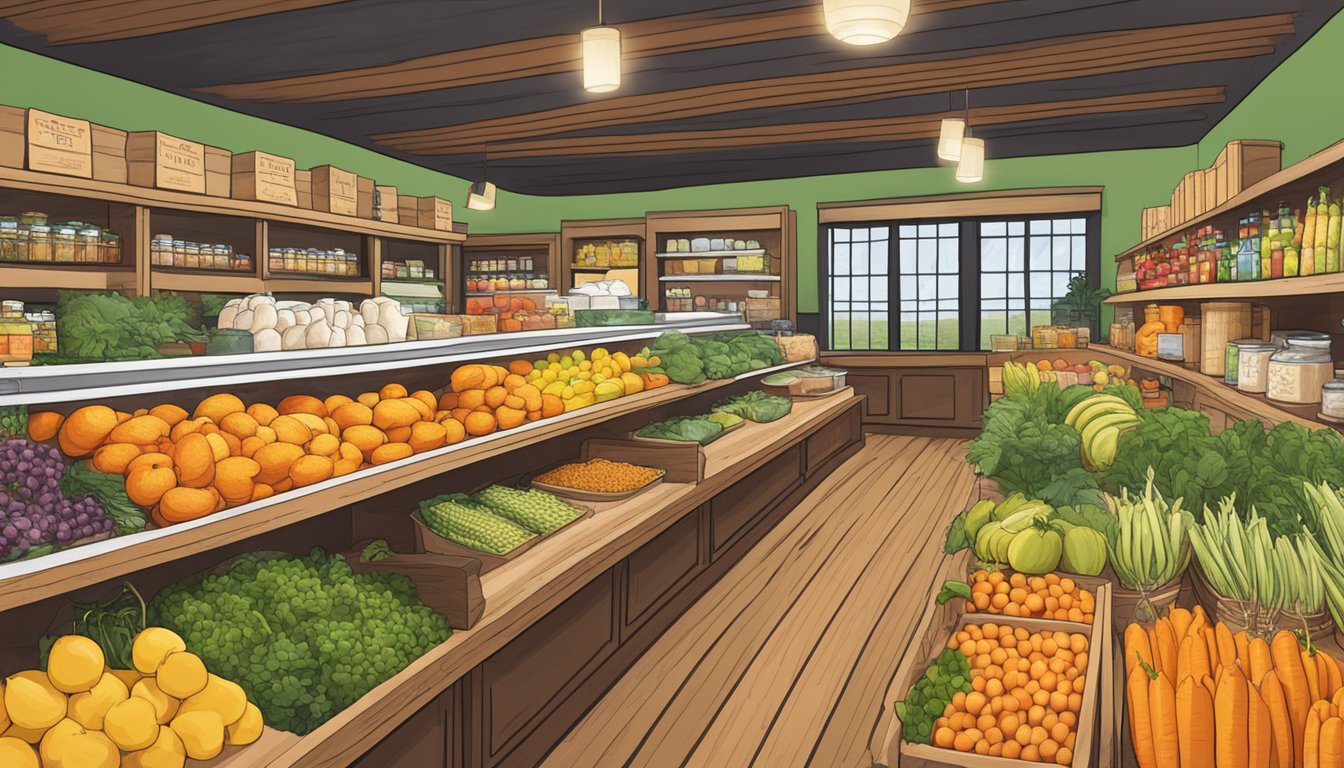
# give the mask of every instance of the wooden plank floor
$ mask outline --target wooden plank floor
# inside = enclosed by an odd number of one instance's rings
[[[947,521],[961,509],[974,481],[963,441],[869,434],[867,446],[830,476],[673,625],[546,758],[546,768],[625,766],[669,767],[814,766],[821,768],[866,768],[871,765],[870,743],[881,719],[884,695],[918,620],[942,556],[941,540]]]

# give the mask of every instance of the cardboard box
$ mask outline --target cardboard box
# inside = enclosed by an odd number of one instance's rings
[[[143,131],[127,134],[128,183],[138,186],[204,194],[206,190],[205,149],[203,144],[179,138],[157,131]]]
[[[232,153],[228,150],[210,146],[205,146],[206,195],[228,198],[231,196],[232,184]]]
[[[358,188],[358,178],[356,174],[328,165],[312,167],[312,196],[314,210],[322,211],[351,216],[357,216],[359,211]]]
[[[422,228],[446,231],[451,231],[453,227],[453,210],[451,201],[434,196],[417,198],[418,226]]]
[[[259,151],[253,151],[232,156],[231,172],[234,183],[232,193],[236,199],[259,201],[294,206],[299,205],[299,197],[296,186],[295,160]]]
[[[301,170],[295,169],[295,185],[298,207],[310,210],[313,208],[312,187],[312,180],[311,171],[307,170]]]
[[[26,115],[27,145],[27,158],[26,167],[30,170],[72,176],[89,179],[93,178],[93,133],[91,124],[87,121],[65,117],[29,108]]]
[[[95,124],[92,127],[92,162],[93,176],[95,180],[126,184],[128,175],[126,155],[127,132]]]
[[[374,218],[381,221],[392,223],[399,223],[400,219],[399,213],[397,188],[393,186],[375,185]]]
[[[413,196],[399,195],[397,199],[397,208],[400,223],[410,226],[419,226],[418,220],[419,216],[418,202],[418,198]]]
[[[374,219],[374,197],[376,184],[373,179],[358,177],[357,182],[358,208],[358,216],[361,218],[370,219]]]

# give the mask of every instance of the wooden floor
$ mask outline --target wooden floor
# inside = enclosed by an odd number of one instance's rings
[[[811,766],[822,768],[868,768],[881,716],[884,696],[930,591],[947,521],[961,509],[974,482],[963,441],[869,434],[867,446],[826,480],[696,604],[618,681],[545,761],[546,768],[706,766],[713,768]]]

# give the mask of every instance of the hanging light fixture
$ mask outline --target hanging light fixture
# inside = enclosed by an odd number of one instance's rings
[[[962,149],[962,143],[968,123],[968,119],[948,117],[941,120],[940,134],[937,152],[939,158],[946,161],[955,162],[960,160]],[[951,111],[952,101],[951,93],[949,93],[949,112]]]
[[[860,46],[879,44],[893,39],[904,29],[910,16],[911,0],[823,0],[824,19],[828,30],[832,35],[844,43]]]
[[[983,139],[968,136],[961,142],[961,153],[956,172],[956,178],[959,182],[968,183],[977,183],[983,181],[985,157],[985,143]]]
[[[488,181],[488,144],[483,154],[483,170],[482,179],[470,185],[467,201],[467,208],[472,210],[487,211],[495,208],[497,188],[495,184]]]
[[[604,25],[602,0],[598,0],[598,26],[587,28],[582,31],[582,44],[584,87],[588,92],[599,93],[611,92],[619,88],[621,83],[621,36],[618,28]]]

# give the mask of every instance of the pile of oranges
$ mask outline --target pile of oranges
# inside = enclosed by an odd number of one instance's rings
[[[1072,578],[1053,573],[1042,576],[1029,576],[1019,573],[1008,575],[998,571],[992,572],[977,569],[970,578],[972,597],[965,607],[968,613],[980,612],[1015,617],[1052,619],[1087,624],[1093,624],[1096,598],[1093,593],[1080,587]]]
[[[933,744],[937,747],[998,757],[1064,765],[1072,762],[1089,658],[1089,640],[1084,634],[1044,631],[1033,633],[1026,629],[988,623],[966,625],[948,640],[948,648],[959,650],[967,659],[971,669],[972,692],[958,692],[934,724]]]

